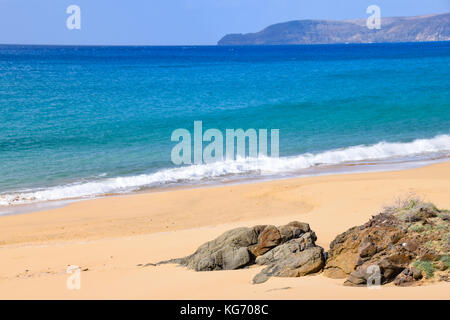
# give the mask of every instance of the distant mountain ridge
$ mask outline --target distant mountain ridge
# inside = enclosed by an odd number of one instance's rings
[[[299,44],[324,44],[347,43],[369,43],[392,42],[417,42],[440,41],[450,41],[450,13],[411,17],[399,17],[381,18],[381,29],[370,29],[366,27],[366,19],[345,20],[341,21],[327,20],[300,20],[292,21],[271,25],[259,32],[243,34],[228,34],[218,41],[218,45],[276,45]]]

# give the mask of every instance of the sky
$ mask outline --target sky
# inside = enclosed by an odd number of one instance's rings
[[[365,10],[371,5],[378,5],[381,9],[381,16],[408,16],[450,12],[450,0],[68,0],[0,0],[0,44],[123,45],[214,45],[224,34],[256,32],[271,24],[293,20],[308,19],[333,19],[337,20],[369,17]],[[77,5],[81,10],[81,29],[68,30],[65,22],[69,16],[65,10],[71,5]]]

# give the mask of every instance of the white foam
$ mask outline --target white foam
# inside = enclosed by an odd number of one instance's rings
[[[314,154],[309,153],[291,157],[275,158],[266,157],[238,159],[234,161],[224,161],[208,164],[187,166],[161,170],[151,174],[111,178],[88,182],[65,185],[36,190],[24,190],[19,192],[0,195],[0,206],[4,206],[44,201],[69,199],[98,196],[113,193],[131,192],[144,187],[155,187],[173,183],[191,183],[206,180],[213,180],[234,175],[246,175],[261,176],[277,174],[291,173],[318,165],[335,165],[348,162],[356,162],[387,159],[395,157],[404,157],[430,153],[440,153],[450,151],[450,135],[441,135],[430,139],[420,139],[407,143],[394,143],[380,142],[371,146],[361,145],[340,149],[336,149]]]

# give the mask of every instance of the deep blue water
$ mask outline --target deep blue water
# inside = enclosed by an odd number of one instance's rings
[[[16,193],[20,193],[16,201],[58,199],[132,190],[181,182],[189,183],[201,180],[219,180],[230,175],[253,176],[300,171],[310,166],[415,155],[447,155],[450,147],[450,42],[444,43],[348,45],[208,47],[78,47],[0,46],[0,193],[6,194],[0,204],[12,203]],[[170,141],[171,132],[178,128],[192,129],[194,120],[202,120],[204,129],[255,128],[280,129],[280,162],[220,163],[216,165],[172,170],[171,150],[175,143]],[[326,152],[340,148],[344,149],[336,152]]]

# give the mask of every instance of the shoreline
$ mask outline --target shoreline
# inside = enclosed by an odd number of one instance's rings
[[[359,163],[353,163],[337,165],[329,165],[322,167],[315,167],[304,169],[304,173],[290,174],[275,176],[267,176],[238,178],[227,181],[209,181],[204,183],[182,184],[178,184],[170,186],[166,186],[143,188],[142,190],[120,193],[107,194],[89,197],[84,197],[53,200],[46,200],[29,203],[19,204],[13,204],[9,206],[0,206],[0,217],[19,214],[26,214],[65,207],[69,204],[82,201],[89,201],[112,197],[120,197],[141,194],[148,194],[166,192],[171,192],[179,190],[184,190],[210,188],[222,186],[232,186],[246,184],[261,183],[273,181],[280,181],[292,179],[297,179],[314,177],[366,173],[401,171],[424,167],[435,164],[441,163],[450,162],[450,157],[443,157],[434,159],[403,161],[399,162]]]
[[[118,299],[311,299],[315,298],[334,299],[448,299],[449,282],[420,287],[404,287],[384,286],[379,290],[345,287],[342,280],[329,279],[320,274],[298,278],[271,278],[266,284],[254,285],[250,281],[260,268],[212,272],[197,272],[173,265],[143,268],[138,265],[184,256],[194,252],[199,245],[234,227],[267,224],[281,225],[296,220],[309,223],[318,236],[317,244],[327,250],[331,241],[339,234],[351,227],[363,224],[384,206],[390,204],[397,198],[413,193],[443,208],[450,208],[450,161],[409,170],[318,176],[233,185],[224,185],[206,188],[188,189],[157,193],[145,193],[75,202],[63,207],[26,214],[4,216],[0,217],[2,236],[0,243],[0,258],[2,265],[0,276],[0,299],[22,298],[27,299]],[[77,265],[83,269],[81,290],[70,291],[66,287],[67,265]]]

